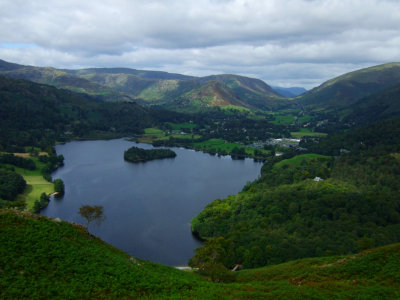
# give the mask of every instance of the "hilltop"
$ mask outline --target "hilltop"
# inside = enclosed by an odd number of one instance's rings
[[[355,103],[359,100],[375,93],[394,86],[400,83],[400,63],[389,63],[359,70],[341,75],[328,81],[296,98],[300,104],[309,109],[322,110],[332,110],[345,108]]]
[[[260,80],[236,75],[216,75],[204,77],[196,77],[164,72],[131,69],[127,68],[93,68],[76,70],[58,69],[50,67],[41,67],[27,66],[10,63],[0,60],[0,75],[15,78],[24,79],[73,91],[97,96],[104,101],[130,102],[135,101],[143,105],[155,105],[178,111],[195,111],[210,107],[232,106],[256,109],[276,109],[295,105],[290,101],[280,95],[264,82]],[[213,89],[208,88],[216,83],[217,87]],[[202,91],[207,91],[207,96],[203,95]]]
[[[141,260],[131,256],[105,243],[87,232],[82,226],[25,212],[9,210],[0,210],[0,298],[50,298],[54,299],[77,298],[136,298],[167,299],[187,298],[208,299],[250,298],[255,299],[276,298],[294,299],[314,297],[321,299],[346,299],[350,297],[392,299],[400,296],[397,286],[400,282],[399,270],[400,264],[400,243],[363,252],[357,255],[314,259],[305,259],[259,269],[238,271],[234,283],[214,283],[198,275]]]
[[[61,70],[50,67],[40,67],[19,65],[0,60],[0,75],[16,79],[23,79],[42,84],[51,85],[55,87],[69,90],[75,92],[96,96],[103,101],[120,102],[129,102],[133,100],[131,96],[119,92],[108,87],[86,79],[71,75]]]

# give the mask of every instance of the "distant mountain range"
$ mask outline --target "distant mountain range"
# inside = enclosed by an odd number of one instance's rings
[[[28,80],[78,92],[94,95],[105,101],[133,101],[145,105],[156,105],[174,110],[191,111],[218,106],[234,106],[255,109],[271,110],[288,107],[292,107],[294,103],[280,95],[262,80],[235,75],[218,75],[203,77],[196,77],[164,72],[139,70],[124,68],[94,68],[77,70],[57,69],[49,67],[39,67],[19,65],[0,60],[0,75]]]
[[[363,69],[345,74],[330,80],[309,91],[299,87],[286,88],[270,86],[262,80],[237,75],[227,74],[197,77],[165,72],[140,70],[125,68],[92,68],[76,70],[60,69],[19,65],[0,60],[0,74],[7,77],[24,79],[94,96],[99,100],[109,102],[136,102],[145,106],[155,106],[177,111],[194,112],[214,107],[257,109],[268,111],[275,111],[288,108],[301,108],[306,111],[315,111],[334,112],[342,119],[364,123],[367,119],[380,119],[399,114],[400,63],[390,63]]]

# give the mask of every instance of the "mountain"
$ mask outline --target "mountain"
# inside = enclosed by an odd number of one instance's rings
[[[166,119],[171,115],[179,117],[178,113],[161,111],[155,111],[141,106],[135,103],[125,102],[116,103],[99,101],[98,97],[56,88],[52,86],[35,83],[31,81],[0,76],[0,142],[1,146],[20,145],[37,145],[44,142],[52,146],[56,140],[60,141],[70,138],[86,137],[95,132],[102,132],[127,136],[142,132],[143,128],[149,127]]]
[[[27,66],[9,63],[2,60],[0,60],[0,75],[13,78],[29,80],[38,83],[45,84],[81,93],[98,96],[98,98],[107,101],[115,101],[119,102],[124,101],[131,101],[134,99],[130,96],[116,91],[108,87],[86,79],[71,75],[63,71],[49,67],[41,67]]]
[[[345,74],[330,80],[296,98],[300,104],[309,109],[322,110],[320,109],[330,110],[343,109],[355,103],[359,100],[375,93],[394,86],[400,83],[400,63],[389,63],[359,70]]]
[[[238,99],[234,92],[230,89],[223,83],[218,81],[208,81],[196,88],[182,95],[176,100],[170,103],[169,107],[182,109],[187,110],[194,110],[198,108],[212,107],[217,106],[227,106],[231,105],[244,107],[248,107],[248,104]]]
[[[183,74],[170,73],[161,71],[140,70],[128,68],[88,68],[86,69],[73,70],[71,69],[63,69],[61,70],[72,75],[81,76],[97,74],[119,74],[132,75],[142,79],[163,80],[186,80],[196,78],[192,76],[181,75]]]
[[[214,76],[202,77],[197,80],[198,86],[183,94],[173,101],[167,104],[166,107],[177,110],[191,111],[195,111],[199,109],[210,107],[238,107],[250,109],[257,109],[270,110],[289,107],[295,104],[292,101],[286,100],[279,96],[266,84],[260,80],[234,75],[216,75]]]
[[[199,77],[188,76],[164,72],[138,70],[123,68],[91,68],[93,69],[73,70],[65,70],[66,72],[97,83],[134,96],[137,102],[143,104],[153,104],[177,110],[187,110],[217,106],[235,106],[249,108],[259,108],[263,109],[282,105],[288,105],[289,101],[283,101],[282,97],[264,82],[258,79],[228,74]]]
[[[10,210],[0,210],[0,299],[23,299],[27,298],[48,299],[220,299],[305,299],[313,298],[324,299],[348,299],[352,298],[373,299],[395,299],[400,297],[398,287],[400,283],[399,266],[400,243],[365,251],[359,254],[340,257],[309,258],[257,269],[236,272],[236,282],[230,283],[210,282],[204,277],[146,261],[131,256],[115,248],[92,235],[82,226],[25,212]]]
[[[241,106],[246,107],[264,109],[273,109],[279,107],[290,106],[292,103],[279,95],[267,84],[261,80],[237,75],[227,74],[220,75],[215,75],[199,78],[198,81],[203,84],[212,81],[222,82],[226,87],[234,93],[237,99],[243,103]]]
[[[235,75],[216,75],[204,77],[196,77],[164,72],[140,70],[125,68],[94,68],[73,70],[24,66],[0,61],[0,75],[16,78],[20,78],[50,85],[74,91],[98,96],[107,101],[135,101],[144,105],[155,105],[175,110],[185,110],[230,105],[247,108],[272,110],[282,107],[291,107],[294,103],[282,97],[262,80]],[[219,82],[215,88],[210,88],[214,83],[208,82]],[[212,97],[216,101],[209,101]],[[201,91],[206,91],[207,96]],[[216,92],[212,96],[210,92]]]
[[[291,87],[287,88],[283,87],[272,86],[273,90],[279,94],[280,95],[288,98],[292,98],[298,96],[308,91],[305,88],[301,87]]]

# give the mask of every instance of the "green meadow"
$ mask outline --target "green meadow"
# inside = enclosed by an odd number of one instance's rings
[[[306,128],[302,128],[297,132],[291,132],[291,136],[294,138],[301,138],[305,136],[316,137],[324,137],[328,135],[325,133],[311,131],[310,129]]]
[[[289,165],[294,167],[299,166],[302,164],[315,158],[319,158],[330,159],[330,157],[328,156],[324,156],[324,155],[309,153],[311,154],[304,154],[296,156],[295,156],[292,158],[283,160],[278,162],[274,164],[273,169],[277,169],[280,168],[285,165]]]
[[[26,209],[31,210],[33,209],[34,203],[37,200],[39,200],[41,194],[45,192],[48,196],[54,192],[54,184],[45,180],[42,175],[41,170],[45,165],[36,158],[30,158],[35,162],[36,166],[36,170],[30,170],[14,167],[16,172],[23,176],[27,184],[27,186],[23,194],[18,195],[17,200],[21,200],[25,201],[26,205]]]

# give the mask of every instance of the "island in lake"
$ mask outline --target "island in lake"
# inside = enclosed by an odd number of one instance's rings
[[[133,162],[143,162],[158,159],[168,158],[172,158],[176,157],[176,153],[173,151],[169,149],[151,149],[149,150],[136,147],[132,147],[125,151],[124,154],[124,158],[126,161]]]

